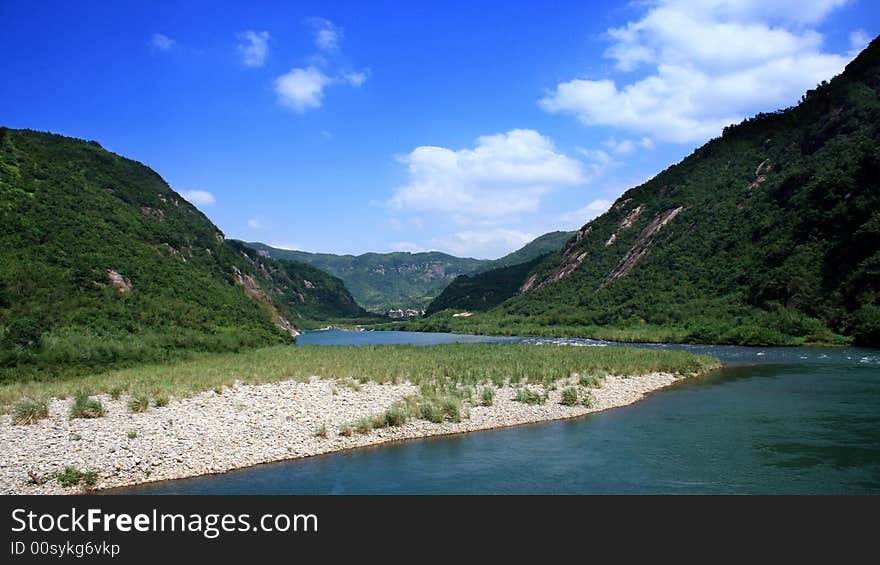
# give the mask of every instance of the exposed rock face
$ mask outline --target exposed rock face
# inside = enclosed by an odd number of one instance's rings
[[[142,206],[141,209],[142,214],[160,219],[160,220],[164,219],[165,214],[163,210],[147,206]]]
[[[760,163],[756,169],[755,174],[755,178],[753,182],[749,185],[748,189],[753,190],[758,187],[768,179],[767,175],[763,173],[767,164],[767,160],[765,160]]]
[[[294,328],[290,322],[280,315],[268,295],[262,289],[253,277],[247,274],[242,273],[237,267],[233,267],[234,277],[235,283],[242,287],[246,294],[252,298],[264,304],[270,313],[274,324],[279,328],[286,332],[293,337],[299,336],[300,332]]]
[[[625,229],[631,227],[638,219],[641,215],[644,209],[644,205],[639,205],[630,211],[621,221],[619,225],[619,229]]]
[[[519,292],[521,294],[542,288],[557,281],[574,272],[589,255],[589,253],[585,251],[577,253],[581,243],[592,233],[592,227],[588,224],[580,229],[575,237],[575,239],[568,243],[563,253],[561,264],[553,274],[542,279],[539,284],[537,275],[533,275],[520,287]]]
[[[631,271],[639,261],[649,254],[652,247],[655,241],[655,237],[661,229],[679,214],[685,208],[681,206],[667,210],[659,214],[642,230],[633,246],[621,260],[616,267],[605,279],[600,288],[624,276]]]
[[[519,293],[522,294],[529,291],[534,286],[537,281],[537,274],[532,274],[526,281],[519,289]]]
[[[124,277],[119,273],[111,269],[107,269],[107,274],[110,281],[113,286],[119,290],[119,292],[124,294],[130,292],[133,287],[130,281]]]

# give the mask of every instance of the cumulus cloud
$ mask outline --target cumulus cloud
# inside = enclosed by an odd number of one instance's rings
[[[468,230],[456,232],[446,237],[436,238],[431,241],[437,248],[457,256],[467,256],[479,258],[496,258],[520,248],[536,238],[535,234],[512,229],[500,228],[483,230]]]
[[[317,68],[311,66],[306,68],[295,68],[275,80],[275,88],[281,102],[299,112],[303,112],[311,108],[321,107],[325,87],[334,80]]]
[[[316,18],[318,17],[307,20],[313,29],[315,46],[319,49],[325,51],[334,51],[339,49],[343,35],[343,30],[332,22],[324,18]]]
[[[271,35],[266,31],[258,31],[249,30],[237,35],[242,42],[238,44],[238,50],[242,57],[243,64],[248,67],[260,67],[264,65],[268,52],[268,43]]]
[[[339,76],[329,76],[315,65],[304,68],[295,68],[275,80],[275,89],[281,103],[286,105],[301,113],[309,109],[321,107],[325,89],[325,87],[336,84],[347,84],[358,88],[367,78],[366,73],[345,73]]]
[[[537,211],[542,196],[561,187],[580,184],[586,181],[582,163],[559,152],[550,139],[533,130],[517,129],[505,133],[478,137],[476,147],[457,150],[433,146],[421,146],[399,159],[408,166],[409,182],[396,190],[388,203],[392,210],[400,211],[441,213],[462,225],[510,221],[520,214]]]
[[[195,205],[208,206],[215,204],[216,200],[213,194],[207,191],[201,190],[190,190],[181,192],[181,194],[186,200]]]
[[[804,91],[841,71],[847,61],[846,57],[822,52],[822,35],[807,26],[817,23],[846,0],[660,0],[646,4],[647,10],[641,19],[606,32],[611,44],[604,55],[614,61],[619,71],[626,72],[647,68],[647,73],[637,80],[621,84],[610,79],[579,78],[558,84],[538,102],[548,112],[574,114],[583,124],[617,127],[658,140],[684,143],[699,142],[720,134],[723,127],[758,111],[784,107],[797,101]]]
[[[564,223],[566,227],[575,228],[582,226],[591,220],[601,215],[607,211],[613,203],[611,200],[603,199],[596,199],[579,209],[565,214],[559,218]]]
[[[155,33],[151,39],[151,45],[153,49],[161,51],[168,51],[172,49],[175,44],[175,40],[161,33]]]

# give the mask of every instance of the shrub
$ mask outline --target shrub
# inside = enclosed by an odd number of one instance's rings
[[[31,424],[48,417],[48,403],[44,400],[38,400],[24,397],[15,403],[12,410],[13,418],[13,423],[18,425]]]
[[[140,392],[132,395],[128,402],[128,407],[130,411],[136,413],[145,412],[148,408],[150,404],[150,400],[147,394],[142,392]]]
[[[373,419],[366,417],[360,419],[356,424],[356,429],[359,434],[366,434],[370,433],[373,429]]]
[[[402,403],[396,403],[389,407],[384,415],[384,419],[387,426],[401,426],[407,422],[409,415],[406,405]]]
[[[90,397],[86,392],[81,390],[74,395],[70,410],[70,418],[95,418],[103,416],[105,412],[104,408],[100,400]]]
[[[169,397],[165,394],[159,393],[155,393],[153,400],[153,406],[158,408],[167,406],[169,402]]]
[[[539,393],[526,388],[522,388],[517,390],[514,400],[516,401],[525,403],[531,405],[545,404],[545,397]]]
[[[597,375],[581,375],[579,379],[579,385],[588,388],[597,388],[603,385],[604,379],[605,378]]]
[[[460,422],[462,418],[462,401],[458,398],[454,396],[446,396],[441,401],[441,406],[445,417],[455,422]]]
[[[387,421],[385,414],[378,414],[373,416],[371,420],[372,428],[375,429],[380,429],[388,426]]]
[[[420,417],[434,423],[444,422],[446,414],[440,404],[433,399],[424,399],[419,405],[418,409]]]
[[[568,406],[573,406],[578,404],[578,389],[574,387],[568,387],[562,390],[561,404]]]
[[[349,437],[353,435],[353,428],[351,424],[344,423],[340,426],[339,431],[339,435],[345,437]]]
[[[592,407],[594,403],[594,399],[593,394],[589,391],[585,391],[581,403],[583,406],[588,408]]]
[[[118,386],[114,387],[109,390],[109,394],[112,400],[118,400],[123,392],[123,388]]]
[[[494,405],[495,391],[493,388],[487,386],[482,389],[481,394],[481,406],[490,406]]]
[[[326,424],[327,423],[322,423],[316,430],[315,435],[316,437],[327,438],[328,434],[328,430]]]
[[[61,486],[67,488],[76,486],[81,484],[87,488],[93,487],[97,481],[97,473],[93,471],[85,472],[71,466],[67,466],[63,471],[55,473],[55,477]]]

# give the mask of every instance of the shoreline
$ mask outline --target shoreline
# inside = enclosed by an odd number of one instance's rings
[[[384,412],[392,403],[419,391],[413,384],[379,384],[371,381],[354,390],[339,380],[312,378],[307,382],[291,380],[259,385],[238,384],[180,399],[173,398],[167,406],[133,414],[127,409],[127,395],[113,401],[107,394],[98,395],[107,410],[104,417],[92,419],[68,419],[67,412],[71,400],[53,399],[49,402],[50,417],[30,425],[13,425],[10,414],[0,418],[0,441],[5,447],[0,457],[0,494],[79,494],[83,487],[63,487],[53,478],[39,485],[32,482],[30,476],[47,477],[69,466],[98,473],[94,490],[115,489],[139,484],[209,475],[263,464],[338,452],[403,440],[450,435],[574,418],[631,404],[690,376],[653,372],[642,376],[609,375],[601,387],[592,389],[593,401],[591,407],[560,405],[561,391],[569,382],[559,381],[544,405],[529,405],[513,400],[517,387],[497,387],[493,406],[468,406],[470,417],[457,422],[432,423],[425,420],[411,420],[402,425],[344,437],[338,434],[339,426]],[[327,437],[318,437],[315,430],[326,425]]]

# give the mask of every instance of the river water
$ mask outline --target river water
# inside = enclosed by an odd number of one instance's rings
[[[716,355],[726,367],[701,378],[689,379],[633,405],[575,419],[445,437],[414,440],[298,460],[267,464],[217,475],[147,484],[116,491],[133,494],[410,494],[440,494],[747,493],[880,493],[880,350],[845,348],[752,348],[728,346],[642,345],[637,347],[675,348]],[[400,332],[350,332],[331,330],[303,334],[298,343],[319,345],[408,343],[426,345],[457,341],[522,342],[576,346],[618,346],[614,343],[575,339],[519,338]]]

